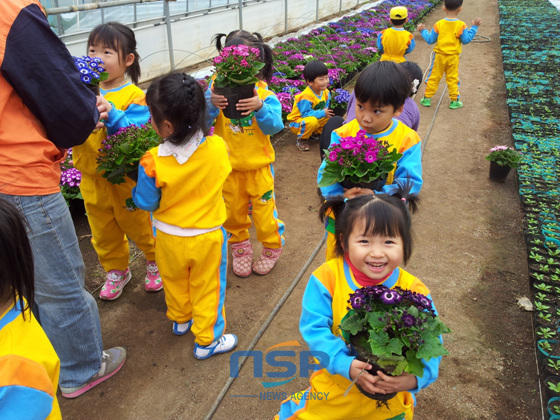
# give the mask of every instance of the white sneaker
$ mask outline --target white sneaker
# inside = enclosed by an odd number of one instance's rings
[[[224,334],[220,339],[215,341],[207,346],[200,346],[195,342],[194,357],[200,360],[206,359],[216,354],[224,353],[229,351],[236,347],[238,340],[236,335],[232,334]]]
[[[175,335],[177,335],[181,336],[189,332],[193,324],[193,320],[191,319],[190,321],[181,324],[176,322],[173,322],[173,326],[172,330]]]

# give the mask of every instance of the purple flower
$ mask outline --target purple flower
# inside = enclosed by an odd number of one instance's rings
[[[383,293],[380,297],[381,301],[386,304],[389,305],[393,305],[398,303],[402,301],[402,296],[397,292],[399,291],[392,290],[388,290]]]
[[[408,313],[404,313],[401,318],[401,320],[402,324],[406,327],[411,327],[415,325],[416,323],[416,318],[412,315]]]

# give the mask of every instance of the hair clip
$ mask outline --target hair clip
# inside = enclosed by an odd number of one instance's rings
[[[406,198],[402,197],[401,200],[402,202],[403,200],[406,204],[407,199],[406,201]]]
[[[344,198],[344,199],[345,204],[348,200],[348,198]]]

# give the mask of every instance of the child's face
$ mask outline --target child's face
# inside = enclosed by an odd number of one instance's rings
[[[99,57],[104,63],[105,69],[108,74],[108,77],[105,82],[107,84],[119,79],[124,79],[124,75],[127,69],[134,61],[134,54],[129,54],[125,59],[121,57],[119,52],[109,47],[99,44],[88,46],[88,53],[89,57]]]
[[[307,83],[314,92],[318,95],[324,90],[328,88],[329,84],[329,76],[327,75],[323,75],[325,76],[320,76],[316,77],[313,81],[307,81]]]
[[[386,277],[396,268],[402,263],[404,255],[404,248],[401,236],[394,237],[378,235],[374,236],[370,234],[364,235],[365,223],[363,219],[356,222],[353,230],[348,239],[348,253],[351,263],[361,272],[371,279],[376,280],[380,280]]]
[[[404,105],[397,110],[396,111],[392,105],[373,105],[369,102],[363,103],[357,100],[355,106],[356,118],[361,128],[365,130],[369,134],[375,134],[383,131],[388,128],[392,121],[392,118],[400,115],[403,109]]]

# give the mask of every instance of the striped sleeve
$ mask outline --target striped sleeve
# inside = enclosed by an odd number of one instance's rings
[[[144,210],[153,212],[159,208],[161,197],[161,190],[157,184],[155,165],[154,159],[152,154],[149,150],[142,158],[140,161],[137,185],[132,189],[132,198],[137,207]]]
[[[107,129],[108,135],[113,135],[121,128],[133,125],[140,126],[147,123],[150,117],[149,109],[143,96],[137,98],[124,110],[117,109],[114,105],[108,115],[108,119],[105,123]]]

